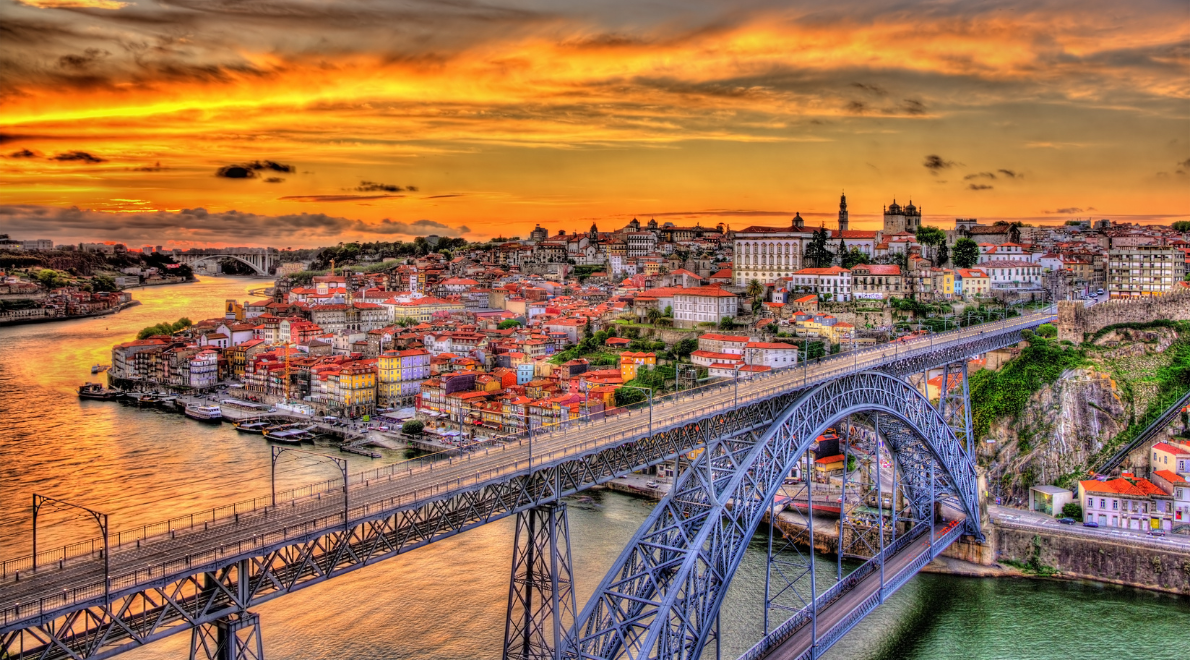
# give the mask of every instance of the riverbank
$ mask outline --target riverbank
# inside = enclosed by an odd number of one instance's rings
[[[0,328],[14,326],[56,322],[78,320],[112,315],[129,308],[141,305],[140,301],[133,300],[115,307],[87,314],[63,316],[39,316],[8,318],[0,317]]]

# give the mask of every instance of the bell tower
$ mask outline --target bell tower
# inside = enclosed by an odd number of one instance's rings
[[[839,232],[843,232],[848,231],[849,227],[849,219],[845,194],[844,192],[841,196],[839,208],[838,219]]]

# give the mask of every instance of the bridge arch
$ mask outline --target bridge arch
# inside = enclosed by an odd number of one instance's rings
[[[201,262],[230,258],[240,262],[250,267],[259,275],[269,275],[268,271],[253,263],[237,255],[231,254],[219,254],[215,255],[204,255],[191,258],[188,262],[192,265],[196,265]]]
[[[937,476],[966,515],[969,532],[978,534],[977,475],[962,446],[941,415],[917,389],[897,377],[878,372],[864,372],[842,377],[810,389],[783,410],[764,433],[716,441],[679,473],[674,485],[625,548],[581,612],[564,655],[568,658],[697,658],[745,550],[776,493],[798,459],[826,429],[851,415],[878,414],[891,422],[888,449],[912,478],[906,483],[930,484],[924,480]]]

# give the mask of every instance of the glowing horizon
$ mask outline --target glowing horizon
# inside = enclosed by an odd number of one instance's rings
[[[1141,2],[1125,10],[1112,3],[874,3],[676,3],[644,6],[524,1],[493,5],[412,0],[403,3],[161,0],[0,0],[8,36],[0,45],[4,61],[0,225],[15,236],[69,242],[104,240],[183,247],[227,244],[308,247],[350,240],[408,240],[414,235],[523,236],[539,223],[551,231],[619,228],[633,217],[684,224],[781,225],[797,211],[813,225],[833,226],[839,193],[846,189],[854,228],[878,227],[881,208],[895,198],[925,207],[925,223],[949,228],[957,217],[1056,224],[1075,217],[1158,223],[1190,218],[1190,88],[1187,76],[1189,29],[1179,3]]]

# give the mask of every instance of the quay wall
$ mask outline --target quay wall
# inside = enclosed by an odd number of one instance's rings
[[[1061,530],[1044,530],[1033,527],[1002,523],[995,525],[993,533],[997,560],[1011,560],[1027,564],[1031,562],[1056,569],[1065,577],[1086,579],[1179,594],[1190,594],[1190,553],[1162,544],[1141,539],[1118,539],[1110,537],[1089,536]]]

